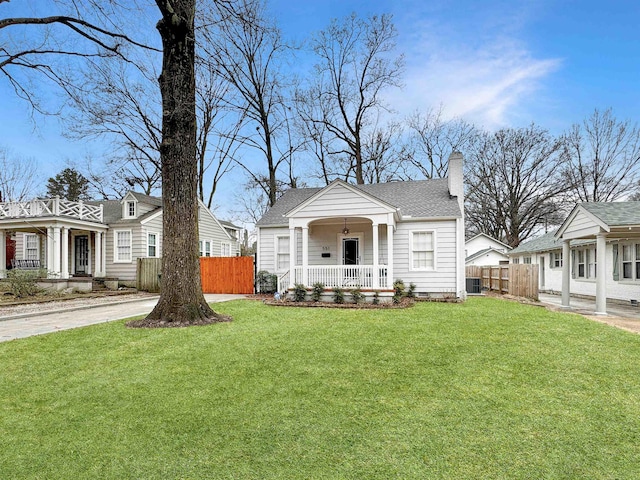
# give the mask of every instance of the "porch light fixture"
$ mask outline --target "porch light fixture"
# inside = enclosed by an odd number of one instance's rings
[[[348,235],[350,231],[348,227],[347,226],[347,220],[345,217],[344,221],[345,221],[344,227],[342,231],[342,232],[344,235]]]

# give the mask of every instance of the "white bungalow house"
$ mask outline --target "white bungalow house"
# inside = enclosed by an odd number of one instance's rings
[[[106,277],[118,280],[119,284],[129,285],[136,284],[136,258],[161,257],[163,241],[162,228],[162,199],[130,191],[120,200],[73,202],[58,198],[48,199],[36,199],[24,202],[10,202],[0,203],[0,265],[10,264],[17,267],[38,265],[46,269],[50,278],[60,280],[61,288],[65,287],[63,280],[87,277]],[[199,202],[199,247],[201,256],[236,256],[239,252],[239,243],[228,232],[205,205]],[[6,232],[12,232],[15,240],[15,259],[5,259]],[[0,279],[7,275],[5,270],[0,270]]]
[[[486,234],[481,233],[469,239],[465,243],[465,265],[474,265],[485,266],[507,264],[509,263],[509,258],[507,254],[511,249],[510,245],[505,244]]]
[[[449,159],[449,177],[445,179],[385,183],[368,185],[354,185],[338,180],[322,188],[291,189],[285,193],[257,224],[257,269],[277,274],[279,291],[290,289],[297,283],[310,288],[319,281],[328,289],[338,287],[347,289],[358,287],[365,292],[381,291],[380,296],[390,296],[394,280],[401,279],[408,285],[414,282],[418,294],[452,295],[461,299],[465,297],[464,244],[464,203],[461,153],[453,153]]]
[[[539,286],[542,291],[562,292],[562,306],[569,308],[571,295],[596,297],[596,314],[607,314],[607,300],[635,304],[640,301],[640,202],[595,202],[576,205],[559,229],[525,243],[509,252],[511,263],[531,263],[540,265]]]

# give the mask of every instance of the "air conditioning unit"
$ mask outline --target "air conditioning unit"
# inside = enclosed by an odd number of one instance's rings
[[[467,294],[480,294],[481,292],[481,278],[469,277],[467,278],[466,279],[466,290]]]

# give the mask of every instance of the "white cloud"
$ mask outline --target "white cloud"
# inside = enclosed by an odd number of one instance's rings
[[[518,37],[519,26],[526,22],[522,19],[498,22],[494,16],[492,25],[478,25],[484,22],[476,22],[472,30],[454,20],[434,22],[433,16],[430,21],[419,20],[404,24],[398,29],[413,32],[400,41],[399,49],[406,52],[405,86],[402,91],[390,92],[387,99],[394,108],[402,113],[411,113],[417,109],[422,111],[442,105],[447,116],[460,117],[489,129],[494,129],[530,118],[530,113],[544,94],[550,75],[560,67],[562,60],[555,58],[536,58]]]

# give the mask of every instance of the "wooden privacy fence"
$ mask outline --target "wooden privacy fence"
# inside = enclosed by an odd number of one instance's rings
[[[248,294],[254,293],[254,270],[253,257],[200,257],[200,263],[203,293],[211,293]]]
[[[254,292],[254,276],[253,257],[200,257],[201,280],[203,293],[219,293],[250,294]],[[161,258],[139,258],[137,262],[137,289],[143,291],[156,292],[160,291]]]
[[[538,265],[534,264],[509,264],[511,265],[493,266],[466,266],[466,278],[481,278],[481,288],[484,290],[494,291],[503,294],[507,293],[511,295],[529,298],[538,300],[538,278],[539,272]]]
[[[159,275],[161,272],[161,266],[162,258],[137,258],[137,265],[136,288],[141,291],[156,292],[160,291]]]

